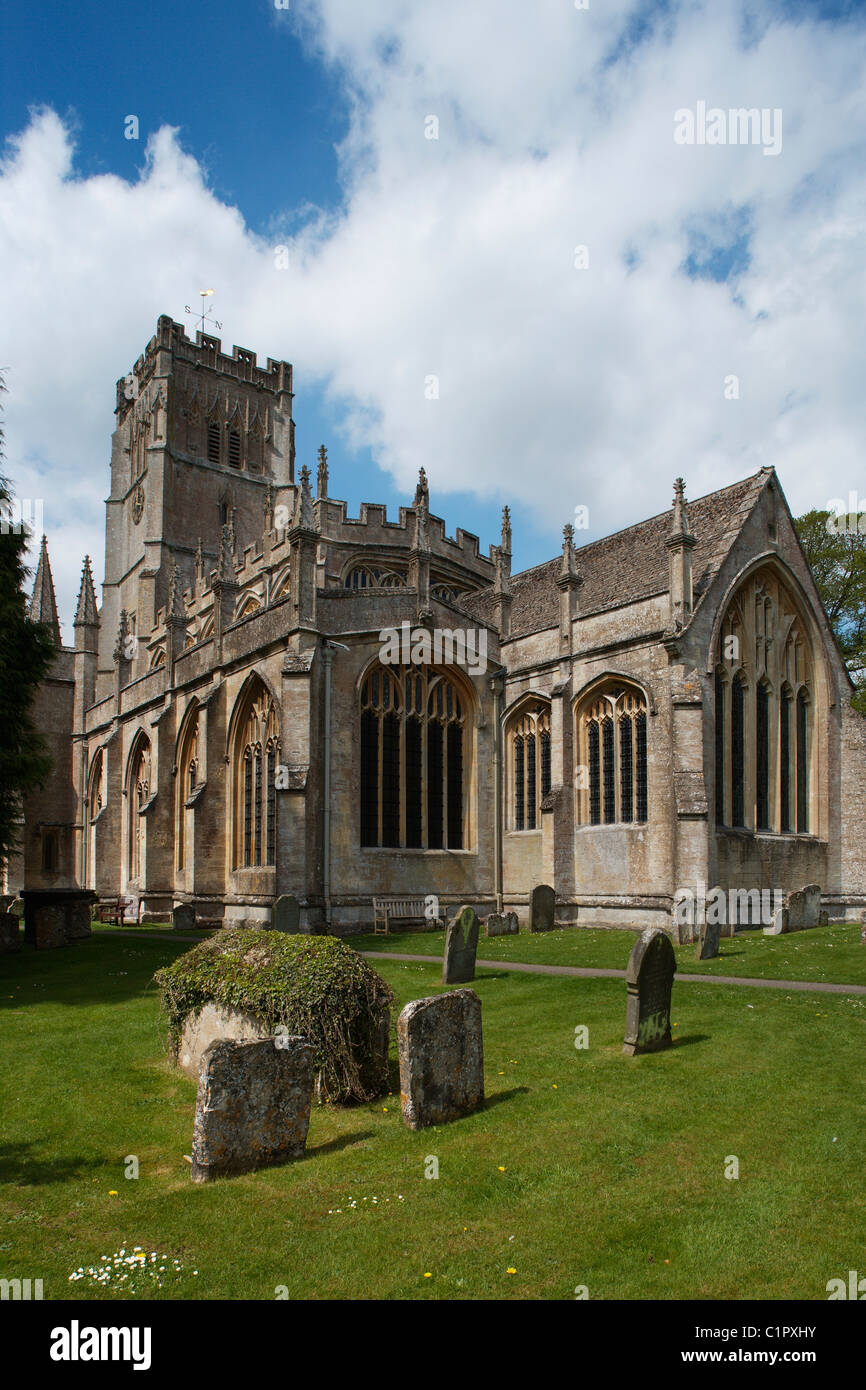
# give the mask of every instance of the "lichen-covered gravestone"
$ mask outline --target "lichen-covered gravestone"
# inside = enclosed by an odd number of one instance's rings
[[[278,931],[289,934],[300,934],[300,906],[296,897],[292,895],[286,895],[276,898],[272,914],[272,929]]]
[[[503,935],[519,933],[519,925],[517,914],[513,912],[509,912],[502,914],[490,914],[485,920],[485,935],[489,938]]]
[[[461,989],[409,1003],[400,1014],[397,1024],[402,1115],[407,1127],[414,1129],[455,1120],[474,1111],[484,1100],[481,1000],[473,990]]]
[[[554,927],[555,903],[555,893],[553,888],[548,885],[537,885],[532,891],[530,901],[530,932],[537,932],[551,931]]]
[[[474,979],[479,931],[479,921],[473,907],[463,906],[456,918],[447,924],[443,963],[442,984],[463,983]]]
[[[707,921],[701,924],[698,944],[696,950],[696,959],[703,960],[718,957],[719,953],[719,942],[721,931],[721,923]]]
[[[660,1050],[672,1045],[670,1017],[672,985],[676,967],[676,959],[671,941],[665,932],[656,928],[648,928],[642,932],[630,956],[627,971],[627,1013],[626,1030],[623,1053],[633,1055]]]
[[[180,932],[188,932],[195,928],[195,910],[193,906],[189,904],[177,904],[172,911],[172,921],[174,930]]]
[[[219,1041],[210,1045],[202,1057],[196,1106],[192,1152],[192,1181],[200,1182],[270,1166],[304,1155],[308,1129],[314,1080],[313,1051],[305,1037],[287,1036],[254,1042]]]

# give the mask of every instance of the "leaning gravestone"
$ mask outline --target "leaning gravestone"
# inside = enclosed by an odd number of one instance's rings
[[[0,918],[0,954],[6,954],[18,952],[21,948],[21,936],[19,919],[10,913],[1,913]]]
[[[187,932],[193,930],[195,926],[196,919],[194,906],[188,904],[177,904],[172,911],[172,921],[174,930],[180,932]]]
[[[289,934],[300,934],[300,906],[296,897],[291,895],[277,897],[273,908],[271,929]]]
[[[501,914],[490,914],[485,920],[485,936],[489,938],[503,935],[519,933],[519,924],[517,914],[512,912]]]
[[[305,1037],[287,1037],[251,1042],[222,1041],[211,1044],[202,1057],[197,1096],[192,1152],[192,1180],[198,1183],[281,1163],[304,1154],[309,1124],[314,1078],[313,1050]]]
[[[537,885],[532,891],[530,901],[530,932],[537,932],[551,931],[554,927],[555,903],[555,893],[553,888],[548,885]]]
[[[442,976],[442,984],[450,984],[463,983],[474,979],[479,929],[479,920],[473,908],[464,906],[453,920],[447,924]]]
[[[402,1116],[407,1127],[416,1129],[457,1119],[474,1111],[484,1100],[481,1000],[473,990],[461,989],[409,1003],[400,1014],[397,1026]]]
[[[671,940],[665,932],[656,928],[648,928],[642,932],[630,956],[627,971],[627,1013],[626,1030],[623,1053],[631,1055],[657,1051],[670,1046],[672,1041],[670,1018],[672,985],[676,967],[676,960]]]
[[[721,931],[721,924],[716,922],[711,923],[707,921],[701,924],[698,944],[695,955],[697,960],[703,960],[718,957],[719,953],[719,943]]]

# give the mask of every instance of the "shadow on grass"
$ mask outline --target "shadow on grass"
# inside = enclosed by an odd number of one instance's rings
[[[529,1093],[529,1087],[524,1086],[520,1086],[504,1091],[500,1092],[493,1096],[485,1097],[483,1104],[479,1109],[486,1110],[491,1109],[497,1105],[512,1099],[517,1096]]]
[[[11,1011],[48,1003],[69,1006],[111,1005],[140,996],[142,992],[157,989],[152,983],[154,971],[192,948],[192,943],[155,939],[143,931],[134,937],[122,937],[109,933],[92,936],[58,950],[37,950],[29,947],[17,954],[0,956],[0,996],[14,996],[0,998],[0,1004]]]
[[[361,1131],[337,1137],[312,1147],[308,1145],[306,1149],[306,1157],[318,1157],[330,1153],[337,1152],[374,1137],[375,1131]]]
[[[672,1045],[675,1049],[690,1045],[711,1041],[711,1037],[708,1035],[695,1034],[697,1035],[679,1036],[673,1039]]]
[[[30,1156],[28,1151],[32,1149],[35,1143],[46,1142],[48,1139],[0,1145],[0,1181],[19,1186],[34,1186],[67,1181],[93,1169],[93,1158],[81,1156],[68,1158],[36,1159]]]

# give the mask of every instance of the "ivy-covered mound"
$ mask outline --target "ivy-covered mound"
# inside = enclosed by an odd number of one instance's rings
[[[268,930],[226,929],[190,950],[154,976],[169,1023],[170,1042],[175,1059],[185,1022],[210,1002],[241,1010],[253,1016],[271,1031],[284,1024],[290,1035],[304,1035],[312,1044],[320,1097],[336,1102],[367,1101],[388,1091],[388,1018],[395,999],[388,985],[357,951],[335,937],[292,935]]]

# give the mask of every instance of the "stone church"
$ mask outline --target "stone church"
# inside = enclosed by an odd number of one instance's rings
[[[525,922],[532,887],[552,884],[562,924],[670,928],[672,903],[682,888],[796,889],[817,882],[831,919],[853,919],[866,904],[866,721],[850,708],[853,690],[773,468],[693,501],[677,479],[672,508],[616,534],[577,548],[569,525],[559,554],[526,572],[511,574],[512,530],[506,508],[499,545],[482,555],[477,538],[432,514],[423,471],[413,502],[390,521],[382,505],[362,504],[358,518],[330,494],[326,450],[320,449],[315,493],[307,467],[295,470],[292,366],[196,334],[164,315],[134,370],[118,383],[106,516],[105,577],[101,607],[85,558],[71,647],[63,647],[44,540],[30,610],[55,632],[57,659],[38,696],[37,717],[54,758],[52,779],[24,805],[21,855],[8,866],[13,887],[92,887],[100,898],[131,898],[149,920],[168,920],[174,905],[190,902],[203,920],[266,926],[277,895],[296,895],[304,928],[347,934],[372,924],[374,895],[436,896],[443,916],[466,901],[482,911],[515,909]]]

